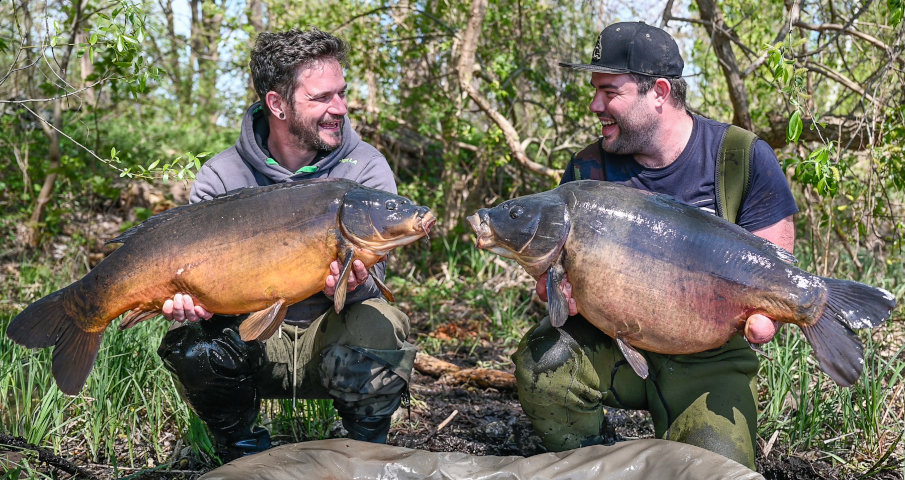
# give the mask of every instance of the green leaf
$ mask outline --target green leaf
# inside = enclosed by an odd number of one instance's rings
[[[796,110],[793,114],[789,121],[787,129],[787,141],[793,143],[797,143],[799,139],[803,129],[803,123],[801,119],[800,111]]]

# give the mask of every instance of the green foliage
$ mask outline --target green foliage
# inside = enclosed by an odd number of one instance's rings
[[[5,406],[0,411],[0,431],[25,438],[30,444],[47,444],[59,451],[64,437],[80,437],[85,443],[87,460],[117,459],[130,467],[146,465],[147,458],[162,463],[167,457],[160,439],[177,424],[188,424],[190,411],[179,398],[171,377],[156,354],[156,346],[166,329],[166,322],[149,321],[124,331],[117,331],[114,324],[103,340],[96,364],[82,392],[73,397],[65,395],[56,387],[50,370],[52,357],[51,349],[29,350],[15,344],[4,335],[0,337],[0,401]],[[15,303],[0,310],[0,331],[5,331],[8,324],[21,307],[67,284],[73,276],[84,274],[76,269],[64,273],[37,258],[33,260],[23,259],[18,275],[1,284],[3,297]],[[64,258],[65,265],[80,265],[76,258]]]
[[[891,25],[895,26],[899,26],[905,14],[905,1],[901,0],[887,0],[887,7],[889,11],[889,21]]]

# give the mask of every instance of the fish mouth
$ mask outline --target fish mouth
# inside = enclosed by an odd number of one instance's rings
[[[476,235],[475,243],[477,248],[487,250],[505,258],[515,259],[519,259],[518,254],[497,243],[495,235],[486,218],[486,213],[482,216],[483,210],[465,218]]]
[[[435,216],[428,210],[421,215],[418,219],[419,220],[416,228],[421,230],[424,234],[423,236],[429,238],[430,229],[431,230],[435,224],[437,220]]]
[[[476,236],[475,243],[478,249],[489,249],[495,246],[494,235],[488,224],[481,216],[481,211],[465,218],[466,219]]]
[[[382,237],[372,240],[352,236],[349,232],[345,232],[350,238],[354,238],[356,244],[376,255],[381,256],[385,255],[393,249],[410,244],[423,237],[429,237],[429,232],[435,224],[437,220],[430,210],[424,207],[424,210],[418,212],[411,220],[409,228],[403,233],[391,238],[386,238]]]

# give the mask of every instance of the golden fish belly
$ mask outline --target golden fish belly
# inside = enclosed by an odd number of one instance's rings
[[[565,265],[580,312],[592,324],[614,338],[622,338],[635,347],[654,352],[668,354],[688,354],[719,347],[744,328],[744,322],[751,313],[763,313],[779,321],[796,323],[798,317],[791,305],[771,288],[759,288],[741,284],[707,272],[687,270],[667,260],[650,257],[639,258],[631,249],[610,245],[592,255],[584,254],[579,250]]]
[[[109,324],[112,319],[130,309],[159,310],[163,303],[177,293],[189,294],[208,311],[224,314],[241,314],[264,309],[281,299],[288,304],[295,303],[323,290],[331,261],[337,258],[340,243],[333,218],[324,216],[307,220],[303,229],[278,226],[271,228],[262,227],[256,231],[239,231],[234,234],[214,237],[201,235],[187,243],[150,241],[124,245],[82,280],[85,288],[107,293],[97,296],[99,317],[88,322]]]

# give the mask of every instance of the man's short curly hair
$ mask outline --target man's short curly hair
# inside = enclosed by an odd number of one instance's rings
[[[297,86],[295,79],[300,69],[309,67],[316,62],[327,59],[333,59],[346,67],[348,47],[344,41],[328,33],[321,31],[316,28],[305,30],[294,29],[281,32],[263,32],[259,34],[251,52],[250,69],[255,90],[260,100],[264,103],[266,94],[270,91],[275,91],[289,102],[293,102],[293,94]]]

